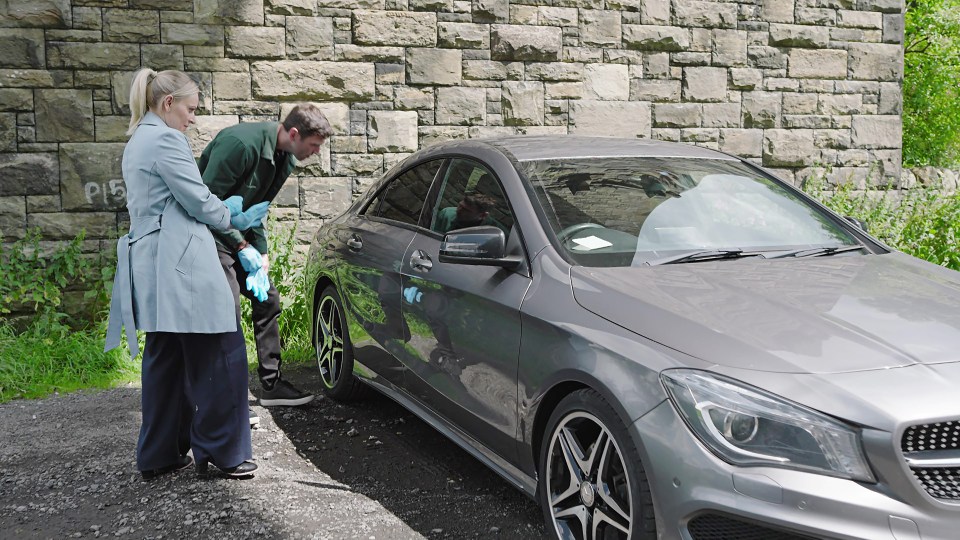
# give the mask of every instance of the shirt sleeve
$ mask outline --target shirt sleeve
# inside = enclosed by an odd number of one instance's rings
[[[225,199],[237,193],[237,185],[246,175],[256,161],[250,150],[236,137],[228,136],[214,139],[203,152],[200,163],[203,181],[216,196]],[[226,231],[212,231],[218,238],[227,245],[236,248],[244,241],[244,232],[234,229]],[[247,208],[250,202],[244,200],[243,208]]]
[[[198,221],[216,229],[225,229],[230,227],[230,214],[225,204],[213,194],[203,182],[186,138],[183,134],[175,130],[165,129],[161,133],[157,143],[157,160],[155,166],[159,175],[178,202],[188,214]]]

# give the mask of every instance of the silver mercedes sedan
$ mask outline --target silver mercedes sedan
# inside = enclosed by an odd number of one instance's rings
[[[644,140],[557,136],[458,141],[428,147],[398,164],[343,214],[320,228],[308,254],[306,277],[314,308],[314,338],[320,375],[331,399],[354,399],[371,386],[415,413],[542,505],[548,535],[563,539],[783,539],[956,540],[960,530],[960,274],[895,251],[872,238],[861,225],[836,214],[744,159],[697,147]]]

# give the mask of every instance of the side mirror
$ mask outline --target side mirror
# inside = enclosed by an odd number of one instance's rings
[[[852,223],[865,232],[868,232],[868,227],[866,222],[858,218],[850,216],[844,216],[846,220]]]
[[[490,266],[497,266],[511,269],[517,267],[523,260],[518,256],[506,256],[506,240],[504,232],[496,226],[477,226],[452,231],[445,235],[440,247],[439,258],[440,262],[458,264]]]

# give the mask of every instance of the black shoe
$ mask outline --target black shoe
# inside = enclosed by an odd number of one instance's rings
[[[251,408],[248,409],[249,417],[249,422],[251,427],[257,427],[260,423],[260,418],[256,412]]]
[[[238,478],[251,477],[258,468],[256,464],[249,461],[245,461],[236,466],[227,468],[221,468],[214,463],[212,464],[225,475],[231,478]],[[208,465],[209,461],[198,462],[196,467],[198,476],[207,476],[210,474]]]
[[[314,398],[313,394],[306,393],[299,390],[286,381],[281,379],[276,382],[271,389],[264,388],[261,393],[260,402],[261,406],[267,407],[276,406],[299,406],[311,402]]]
[[[140,471],[143,479],[143,480],[148,481],[156,478],[162,475],[184,469],[192,465],[194,462],[193,458],[189,456],[180,456],[176,463],[163,467],[151,470]]]

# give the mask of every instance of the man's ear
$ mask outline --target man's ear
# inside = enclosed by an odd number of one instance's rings
[[[296,138],[300,135],[299,131],[297,127],[292,127],[286,132],[288,133],[288,137],[292,140],[296,140]]]

